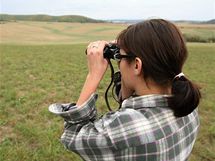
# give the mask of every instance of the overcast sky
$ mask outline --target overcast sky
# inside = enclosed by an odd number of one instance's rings
[[[215,19],[215,0],[117,0],[54,0],[0,0],[0,13],[15,14],[38,14],[61,15],[81,15],[97,19],[145,19],[155,17],[163,18],[171,20],[206,20]]]

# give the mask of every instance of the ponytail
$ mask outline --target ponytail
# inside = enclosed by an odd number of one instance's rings
[[[178,75],[173,79],[172,86],[172,94],[174,96],[170,98],[169,101],[170,108],[174,111],[174,115],[177,117],[181,117],[185,116],[189,114],[198,106],[201,96],[198,86],[194,84],[183,75]]]

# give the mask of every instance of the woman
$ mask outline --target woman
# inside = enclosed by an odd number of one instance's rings
[[[186,46],[182,35],[176,26],[168,21],[160,19],[153,19],[135,24],[122,31],[117,38],[117,45],[119,46],[121,55],[129,55],[122,57],[118,63],[121,74],[121,93],[123,102],[121,108],[117,111],[108,113],[100,118],[97,118],[95,104],[97,97],[96,90],[106,71],[108,66],[108,62],[103,56],[103,49],[108,42],[100,41],[90,43],[87,49],[87,56],[89,72],[79,98],[76,104],[54,104],[49,107],[50,111],[60,115],[65,119],[65,129],[61,139],[66,148],[78,154],[85,160],[103,160],[107,161],[120,160],[151,160],[149,161],[157,160],[161,161],[174,160],[187,160],[192,150],[198,132],[199,122],[197,108],[200,98],[200,94],[199,90],[182,72],[182,68],[188,54]]]

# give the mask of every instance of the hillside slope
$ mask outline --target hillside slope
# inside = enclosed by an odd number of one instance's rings
[[[97,23],[104,22],[104,21],[92,19],[87,17],[76,15],[72,15],[58,16],[42,15],[16,15],[0,14],[0,21],[38,21],[55,22],[73,22],[90,23]]]

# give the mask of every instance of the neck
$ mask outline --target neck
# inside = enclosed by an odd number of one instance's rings
[[[145,81],[146,80],[139,81],[139,82],[134,85],[136,85],[135,88],[135,94],[138,95],[142,95],[157,94],[165,94],[170,95],[171,93],[171,86],[164,87],[157,84],[153,81],[148,79]]]

